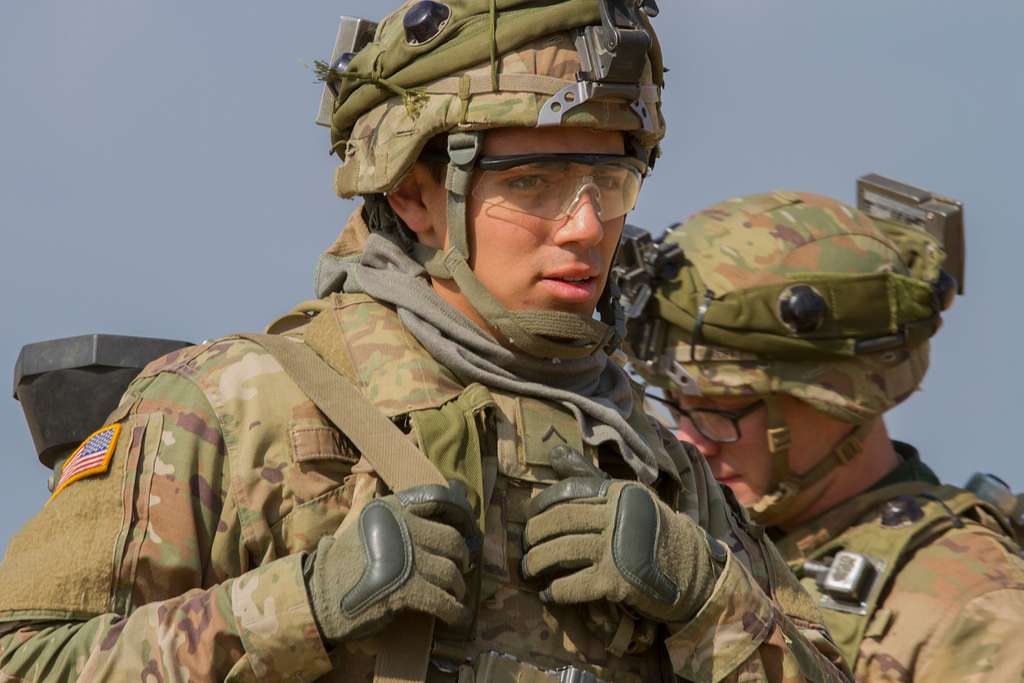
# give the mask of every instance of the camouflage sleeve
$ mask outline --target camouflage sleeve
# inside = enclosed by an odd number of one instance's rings
[[[811,625],[797,627],[762,590],[745,567],[731,552],[711,597],[694,619],[678,629],[665,641],[676,674],[687,680],[712,683],[739,681],[769,681],[775,683],[794,683],[807,680],[844,682],[851,680],[836,648],[824,633]]]
[[[232,484],[223,428],[206,394],[187,378],[170,371],[136,381],[129,390],[122,428],[107,472],[72,483],[49,502],[10,543],[0,574],[0,680],[26,681],[107,680],[313,680],[331,667],[315,625],[302,574],[303,553],[285,551],[279,556],[249,545]]]
[[[272,562],[208,590],[195,589],[177,597],[139,607],[127,617],[109,613],[78,623],[11,624],[12,631],[0,639],[0,678],[6,681],[42,681],[213,680],[238,681],[273,680],[312,681],[332,668],[314,623],[302,575],[301,556],[296,555]]]
[[[934,637],[930,639],[921,657],[923,664],[912,679],[923,683],[983,680],[992,683],[1019,683],[1024,680],[1024,649],[1020,645],[1021,635],[1024,631],[1024,589],[994,591],[976,598],[950,613]]]
[[[970,523],[963,527],[953,529],[915,552],[897,575],[884,602],[874,614],[861,645],[854,671],[858,680],[891,680],[953,683],[975,681],[999,683],[1024,681],[1024,649],[1019,645],[1024,628],[1024,562],[1018,554],[1018,548],[995,533]]]

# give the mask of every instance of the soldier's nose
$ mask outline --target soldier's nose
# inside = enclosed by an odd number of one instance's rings
[[[568,216],[567,220],[560,226],[555,235],[555,243],[562,246],[573,243],[586,247],[592,247],[601,243],[605,237],[604,224],[599,215],[599,210],[594,196],[589,192],[582,192]]]

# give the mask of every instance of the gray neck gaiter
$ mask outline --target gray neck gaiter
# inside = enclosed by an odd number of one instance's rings
[[[478,383],[506,392],[561,403],[571,410],[579,422],[585,443],[596,447],[606,443],[613,443],[641,482],[652,485],[658,474],[657,458],[650,445],[627,421],[633,410],[633,394],[627,374],[603,350],[582,359],[539,359],[503,346],[442,299],[433,289],[423,268],[390,240],[375,234],[369,237],[361,257],[344,259],[328,254],[321,257],[316,274],[317,295],[323,297],[333,292],[362,293],[394,306],[404,325],[426,350],[465,384]]]

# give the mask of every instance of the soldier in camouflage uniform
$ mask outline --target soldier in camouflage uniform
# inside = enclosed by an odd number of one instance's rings
[[[268,335],[232,336],[176,352],[147,366],[99,433],[67,461],[53,498],[11,543],[0,571],[0,680],[577,681],[843,681],[848,674],[815,609],[768,542],[752,531],[715,485],[705,462],[645,416],[635,387],[609,355],[615,335],[604,286],[624,222],[663,135],[661,55],[648,19],[654,3],[580,1],[468,0],[455,3],[409,2],[381,23],[371,43],[322,71],[334,94],[331,137],[342,160],[335,179],[339,195],[366,199],[317,268],[318,298],[271,325]],[[607,322],[592,319],[600,302]]]
[[[942,485],[909,444],[889,441],[882,415],[917,389],[928,365],[928,343],[956,286],[940,270],[945,256],[938,241],[924,232],[889,220],[878,220],[836,201],[813,194],[780,192],[733,199],[712,206],[669,230],[659,245],[646,245],[668,269],[655,276],[655,295],[629,327],[637,369],[662,389],[680,438],[699,447],[714,473],[746,508],[753,520],[765,526],[803,585],[813,594],[858,681],[1024,681],[1024,651],[1018,644],[1024,624],[1024,566],[1005,519],[994,507],[962,489]]]

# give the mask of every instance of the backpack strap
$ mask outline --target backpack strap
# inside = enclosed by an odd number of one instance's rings
[[[448,485],[440,471],[407,437],[393,422],[386,417],[346,378],[335,370],[304,342],[284,336],[249,334],[237,335],[257,344],[273,356],[299,388],[352,443],[373,467],[382,480],[395,492],[415,486],[430,484]],[[430,615],[410,614],[394,622],[389,628],[386,648],[377,657],[373,683],[403,683],[426,680],[435,622]]]

